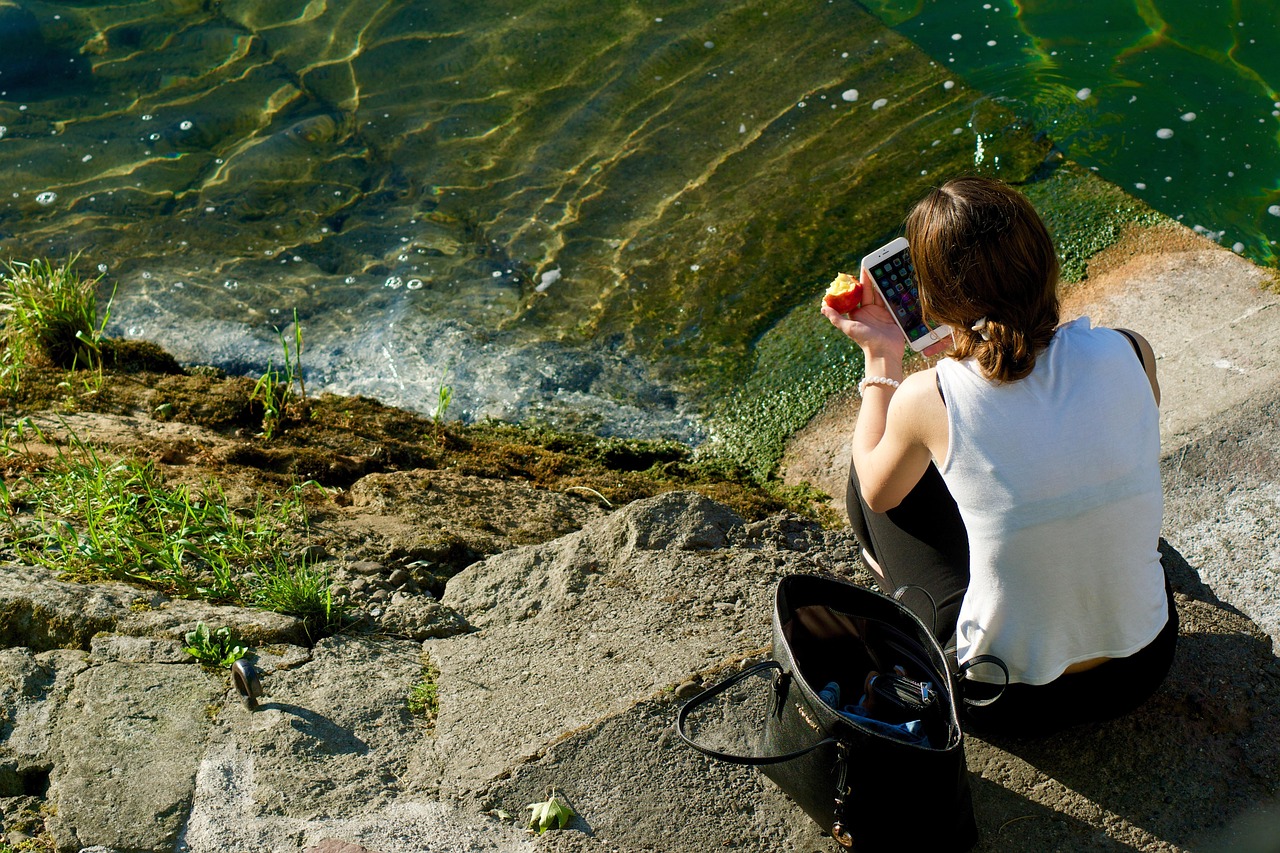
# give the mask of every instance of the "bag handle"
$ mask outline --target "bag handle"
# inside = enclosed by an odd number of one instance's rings
[[[913,584],[904,584],[896,589],[892,595],[892,599],[897,603],[902,604],[902,599],[907,591],[912,590],[917,590],[922,593],[928,600],[931,606],[933,614],[931,622],[932,632],[937,635],[938,606],[934,598],[925,587]]]
[[[979,700],[963,699],[964,703],[971,707],[984,707],[992,704],[998,700],[1010,683],[1010,676],[1008,668],[999,657],[989,654],[981,654],[957,666],[957,681],[962,684],[965,673],[975,666],[988,663],[998,666],[1004,674],[1005,682],[998,693],[987,699]]]
[[[810,746],[785,754],[773,756],[744,756],[720,751],[698,744],[685,730],[685,723],[689,714],[744,679],[769,669],[778,669],[778,674],[775,678],[775,691],[780,694],[784,693],[791,677],[778,662],[770,660],[754,665],[717,684],[685,703],[680,710],[676,722],[677,733],[683,741],[696,750],[713,758],[729,763],[756,766],[775,764],[801,757],[827,744],[838,742],[836,738],[830,736]]]

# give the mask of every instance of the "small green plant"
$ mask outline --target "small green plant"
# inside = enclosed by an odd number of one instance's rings
[[[437,680],[439,676],[439,670],[424,653],[424,662],[422,672],[418,680],[411,686],[407,702],[409,710],[412,714],[423,719],[429,727],[433,727],[439,711]]]
[[[566,828],[576,815],[572,808],[563,800],[555,794],[553,789],[547,801],[527,805],[526,809],[532,811],[527,829],[541,833],[550,830]]]
[[[270,358],[265,372],[260,376],[250,393],[250,401],[259,403],[263,406],[262,435],[268,441],[282,427],[293,409],[306,402],[306,395],[301,358],[303,341],[301,327],[294,308],[294,346],[292,352],[283,332],[278,332],[279,340],[283,354],[283,369],[277,369]],[[296,382],[298,391],[293,390]]]
[[[443,376],[442,376],[438,394],[438,404],[432,416],[433,421],[438,428],[443,423],[452,400],[453,394],[453,387],[447,381],[449,371],[447,368]]]
[[[72,268],[78,256],[72,256],[61,266],[55,267],[46,260],[34,260],[28,263],[8,262],[0,276],[0,314],[5,315],[2,336],[5,350],[0,362],[0,373],[7,384],[14,385],[17,381],[17,373],[27,361],[42,360],[57,367],[71,370],[101,367],[100,343],[110,315],[110,298],[103,316],[99,321],[97,291],[101,276],[87,280],[81,279]]]
[[[250,649],[239,643],[233,635],[229,627],[224,626],[211,631],[205,623],[198,621],[195,629],[185,635],[186,645],[183,649],[203,664],[225,668],[230,668],[233,663],[246,655]]]

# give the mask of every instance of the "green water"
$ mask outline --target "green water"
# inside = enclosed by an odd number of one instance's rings
[[[867,4],[888,24],[996,100],[1050,134],[1065,153],[1170,216],[1263,264],[1276,265],[1280,230],[1280,9],[1273,0],[1239,0],[1207,3],[1196,0],[1036,0],[927,3],[873,0]]]
[[[1049,119],[1040,99],[989,95],[981,57],[948,56],[922,26],[942,5],[882,8],[897,30],[847,0],[712,2],[706,0],[419,2],[404,0],[122,0],[112,3],[0,0],[0,257],[70,256],[117,291],[109,331],[154,340],[184,359],[253,374],[275,356],[295,309],[304,328],[307,385],[433,411],[443,385],[453,388],[452,417],[547,420],[561,427],[704,442],[754,470],[767,470],[783,436],[861,370],[853,350],[816,315],[818,297],[836,270],[854,270],[861,255],[894,234],[908,205],[938,180],[974,170],[1023,183],[1047,198],[1073,195],[1080,177],[1055,171],[1054,142],[1075,155],[1113,100],[1107,83],[1091,82],[1097,101],[1057,98],[1074,110]],[[1057,232],[1069,254],[1089,245],[1079,220],[1064,219]],[[1025,36],[1030,16],[990,11],[992,25]],[[1037,66],[1019,49],[1000,61],[1000,75]],[[1141,206],[1109,205],[1122,220],[1149,215]],[[946,4],[972,24],[974,5]]]

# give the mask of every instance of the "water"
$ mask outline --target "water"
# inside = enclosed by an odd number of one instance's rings
[[[1053,16],[980,11],[980,4],[947,4],[958,18],[881,7],[898,29],[889,30],[854,3],[782,0],[573,3],[557,0],[419,3],[406,0],[131,0],[110,4],[0,0],[0,258],[69,257],[116,289],[109,332],[157,341],[181,359],[252,374],[279,354],[296,310],[304,331],[307,387],[362,394],[431,412],[444,384],[454,389],[450,416],[545,420],[577,429],[702,440],[705,411],[737,396],[810,409],[828,388],[856,378],[856,358],[818,322],[816,300],[833,274],[894,233],[908,204],[939,178],[975,169],[1019,181],[1042,173],[1049,145],[1018,112],[1051,130],[1071,154],[1127,186],[1139,179],[1112,173],[1105,119],[1127,85],[1063,64],[1061,85],[1018,84],[1019,55],[960,51],[943,31],[977,33],[977,20],[1054,50],[1047,32]],[[1211,191],[1191,222],[1242,241],[1256,258],[1268,243],[1233,224],[1246,220],[1275,237],[1274,124],[1267,156],[1212,155],[1245,178],[1212,178],[1252,188],[1251,214]],[[1149,139],[1181,152],[1217,122],[1216,101],[1177,102],[1171,140]],[[1137,154],[1179,180],[1141,173],[1153,205],[1182,188],[1187,165]],[[1154,82],[1138,92],[1143,103],[1165,97]]]

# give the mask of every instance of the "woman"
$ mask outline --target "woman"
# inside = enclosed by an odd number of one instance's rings
[[[863,398],[853,435],[848,509],[854,532],[886,592],[908,584],[925,588],[937,609],[911,590],[903,600],[911,604],[962,664],[981,654],[996,655],[1009,667],[1009,687],[988,707],[969,709],[970,721],[1011,729],[1042,731],[1128,712],[1154,692],[1171,666],[1178,622],[1157,549],[1163,509],[1159,467],[1158,388],[1151,346],[1135,333],[1090,327],[1087,317],[1059,326],[1057,253],[1041,220],[1025,197],[1000,182],[964,177],[934,190],[913,209],[905,224],[922,305],[928,321],[953,328],[951,351],[935,367],[903,377],[904,339],[869,280],[864,280],[864,306],[845,316],[824,305],[823,315],[864,350],[865,377],[858,387]],[[985,663],[966,673],[966,697],[997,693],[1004,675]]]

